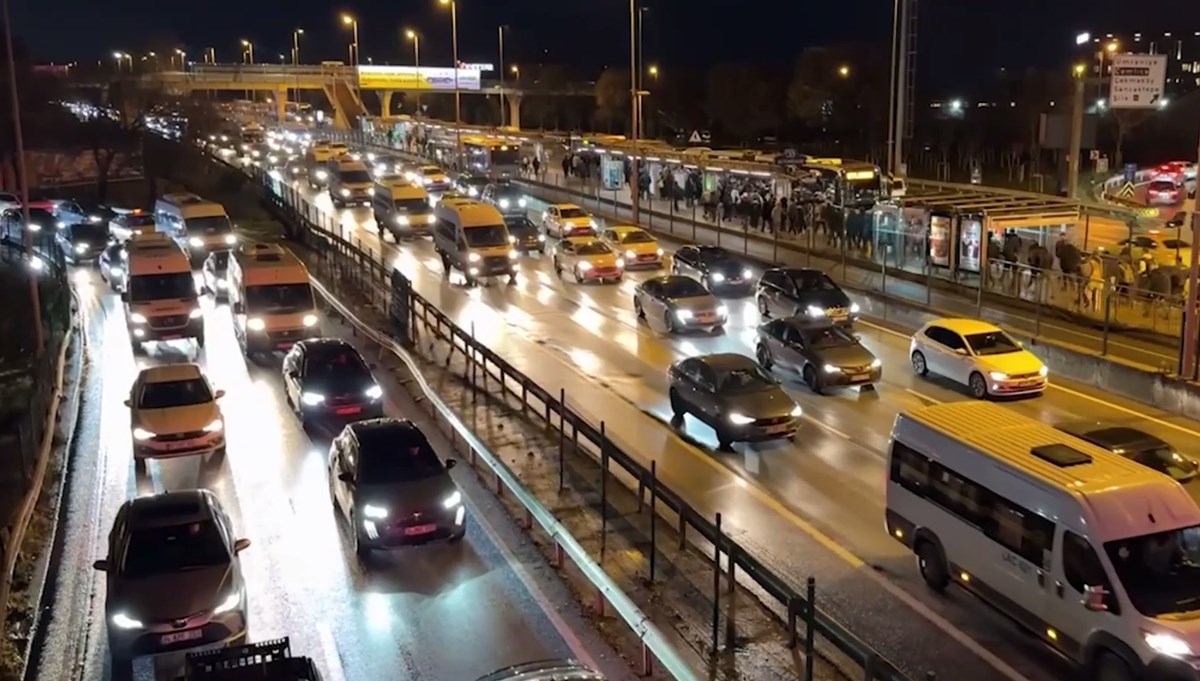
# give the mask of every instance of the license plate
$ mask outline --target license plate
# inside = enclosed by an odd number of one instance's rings
[[[416,536],[428,534],[434,532],[437,528],[437,524],[426,524],[422,525],[410,526],[404,528],[404,534],[408,536]]]
[[[277,343],[277,349],[289,349],[294,346],[294,342],[287,341],[283,342]]]
[[[335,409],[335,413],[339,415],[344,415],[360,413],[362,408],[358,406],[350,406],[348,407],[339,407]]]
[[[194,629],[168,634],[162,635],[161,640],[161,645],[168,645],[184,641],[200,639],[202,636],[202,629]]]
[[[158,340],[165,341],[181,339],[183,337],[180,335],[162,335]]]
[[[785,424],[786,425],[780,425],[768,427],[766,430],[767,433],[772,434],[776,434],[786,432],[789,430],[790,426]]]
[[[1030,387],[1038,384],[1038,380],[1023,380],[1015,384],[1019,387]]]
[[[869,374],[853,374],[848,377],[853,381],[857,381],[868,380],[870,376]]]
[[[167,443],[166,448],[172,451],[186,449],[192,447],[193,445],[192,441],[188,440],[179,441],[171,442]]]

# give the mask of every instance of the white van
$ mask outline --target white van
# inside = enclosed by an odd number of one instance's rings
[[[417,186],[397,176],[386,176],[375,181],[372,203],[373,213],[378,226],[392,233],[394,238],[421,236],[431,235],[435,218],[429,195],[423,187]]]
[[[165,194],[156,201],[155,212],[156,229],[169,235],[195,258],[205,258],[211,251],[231,249],[237,242],[233,225],[224,208],[221,204],[206,200],[193,193],[182,192]]]
[[[227,291],[234,318],[234,333],[245,354],[290,349],[294,343],[317,333],[319,318],[306,267],[294,254],[275,244],[247,244],[234,251],[227,268]]]
[[[469,286],[481,278],[508,276],[510,284],[515,283],[519,253],[513,247],[512,240],[503,217],[495,207],[469,199],[447,199],[438,203],[435,211],[434,244],[448,276],[452,269],[459,269],[464,275]]]
[[[1115,681],[1196,679],[1200,648],[1200,509],[1179,483],[1160,473],[998,405],[985,402],[953,402],[900,413],[893,426],[886,491],[886,526],[888,533],[914,551],[922,578],[937,592],[956,584],[1008,615],[1057,652],[1085,668],[1092,679]]]
[[[144,342],[192,338],[200,348],[205,344],[203,314],[189,259],[179,245],[165,234],[154,232],[132,234],[127,244],[127,286],[120,296],[125,308],[131,344],[135,354],[140,351]]]
[[[347,159],[343,159],[329,164],[329,172],[328,185],[331,201],[335,207],[343,208],[350,205],[370,205],[372,195],[374,191],[374,181],[366,165],[360,161]]]

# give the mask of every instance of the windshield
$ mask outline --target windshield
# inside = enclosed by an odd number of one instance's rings
[[[760,367],[756,366],[750,368],[730,370],[719,377],[719,391],[725,394],[755,392],[774,385],[776,381]]]
[[[409,215],[430,213],[432,209],[427,199],[419,198],[413,198],[411,199],[396,199],[394,202],[395,209]]]
[[[655,239],[645,232],[639,230],[628,232],[622,235],[620,241],[625,244],[646,243],[654,243]]]
[[[536,231],[536,227],[529,218],[517,217],[505,219],[505,222],[510,232],[523,232]]]
[[[426,167],[421,169],[422,175],[427,176],[442,175],[444,174],[442,170],[438,168],[434,167]]]
[[[488,247],[501,246],[509,244],[509,238],[506,227],[500,225],[495,226],[484,226],[468,228],[463,230],[468,246],[473,247]]]
[[[674,278],[664,283],[663,290],[664,296],[668,298],[682,298],[704,296],[710,295],[708,291],[703,285],[696,281],[689,278]]]
[[[729,252],[719,248],[709,247],[699,249],[699,257],[703,262],[716,264],[721,263],[730,263],[734,260]]]
[[[1154,617],[1200,611],[1200,525],[1186,528],[1110,542],[1104,547],[1120,580],[1135,608],[1145,616]]]
[[[230,563],[230,555],[219,530],[213,521],[147,528],[132,532],[126,551],[122,576],[135,579],[196,569],[224,565]]]
[[[1020,346],[1003,332],[987,332],[985,333],[966,335],[965,339],[975,355],[995,355],[1006,354],[1020,351]]]
[[[518,200],[523,197],[523,193],[521,189],[512,185],[505,185],[501,186],[497,186],[494,190],[494,194],[497,199],[507,198],[513,200]]]
[[[1166,474],[1177,480],[1186,481],[1196,476],[1198,468],[1197,463],[1183,456],[1168,445],[1159,445],[1127,453],[1136,461],[1153,469]]]
[[[498,148],[493,147],[491,151],[491,161],[493,165],[516,165],[520,163],[520,151],[518,147],[513,146],[506,149]]]
[[[361,170],[340,171],[340,178],[343,183],[349,183],[353,184],[368,183],[372,182],[372,179],[368,171]]]
[[[357,353],[348,349],[344,349],[331,353],[323,353],[307,362],[305,368],[305,379],[320,384],[335,382],[341,383],[352,382],[359,379],[365,382],[370,382],[371,375],[369,369]]]
[[[576,252],[580,255],[599,255],[610,254],[612,251],[603,242],[590,242],[579,245]]]
[[[802,292],[817,291],[828,291],[839,290],[836,284],[825,274],[821,272],[800,272],[798,273],[793,273],[791,277],[798,291]]]
[[[185,380],[148,383],[144,385],[138,407],[144,409],[160,409],[209,403],[213,401],[212,394],[206,382],[200,378],[194,378]]]
[[[445,470],[443,465],[427,444],[417,446],[401,444],[396,446],[377,446],[361,450],[359,466],[359,475],[365,484],[384,484],[416,481],[442,476]]]
[[[814,348],[825,348],[840,347],[857,343],[853,338],[840,329],[830,327],[826,328],[818,329],[807,332],[808,344]]]
[[[281,284],[246,287],[246,306],[248,311],[267,313],[276,313],[295,312],[313,309],[314,305],[312,294],[309,284]]]
[[[577,208],[564,208],[560,210],[560,216],[564,219],[585,218],[589,216],[584,210]]]
[[[131,277],[129,283],[129,292],[130,300],[135,302],[168,299],[195,299],[197,295],[196,287],[192,276],[190,272],[155,275],[136,275]]]
[[[120,219],[127,225],[133,227],[147,226],[154,225],[154,218],[150,215],[126,215]]]
[[[107,226],[97,224],[83,223],[75,224],[71,229],[71,240],[89,242],[93,243],[106,241],[108,238],[108,230]]]
[[[185,226],[189,235],[203,236],[204,235],[221,235],[233,233],[233,227],[230,219],[226,216],[209,216],[211,217],[191,218],[185,219]]]

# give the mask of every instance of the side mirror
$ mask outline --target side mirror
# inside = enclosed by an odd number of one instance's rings
[[[351,485],[355,484],[355,478],[353,473],[347,472],[342,472],[337,476],[339,480],[346,483]]]
[[[127,399],[122,403],[127,407],[132,407],[132,403],[131,399]]]
[[[98,571],[107,572],[109,568],[109,562],[105,559],[100,559],[93,562],[93,568]]]
[[[223,389],[219,389],[215,391],[214,395],[214,399],[220,399],[224,397],[226,393]]]
[[[449,458],[445,460],[445,468],[448,470],[454,468],[457,464],[457,460],[453,458]]]
[[[122,291],[120,295],[120,297],[121,301],[127,303],[130,299],[128,291]]]
[[[1103,612],[1109,610],[1105,600],[1109,593],[1103,586],[1092,586],[1088,585],[1086,589],[1083,601],[1083,606],[1088,610],[1094,612]]]
[[[1015,341],[1017,347],[1022,348],[1024,347],[1024,343],[1021,341]]]
[[[250,547],[252,541],[244,537],[236,540],[233,549],[235,554],[239,553]]]
[[[233,303],[233,314],[244,314],[244,305],[241,301]]]
[[[968,352],[965,348],[957,348],[953,351],[957,354],[963,356],[967,356]]]

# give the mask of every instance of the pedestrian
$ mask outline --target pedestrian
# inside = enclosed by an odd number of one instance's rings
[[[775,203],[771,210],[771,219],[772,231],[778,230],[782,230],[785,221],[787,198],[782,198]]]

